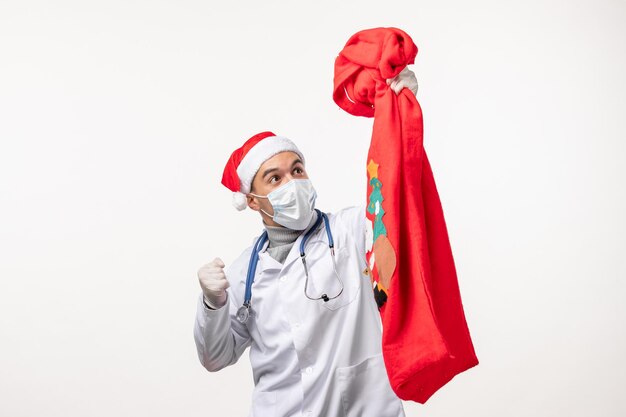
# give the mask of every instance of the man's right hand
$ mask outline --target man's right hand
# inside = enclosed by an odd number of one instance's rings
[[[199,282],[203,292],[205,302],[211,307],[217,309],[225,305],[227,298],[226,288],[230,286],[223,269],[225,265],[220,258],[215,258],[213,261],[201,267],[198,271]]]

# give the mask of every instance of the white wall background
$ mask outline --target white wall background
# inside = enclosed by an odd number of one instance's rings
[[[192,332],[198,287],[196,269],[219,255],[229,264],[261,229],[259,214],[233,210],[229,192],[220,183],[222,168],[231,151],[253,134],[267,129],[294,139],[308,157],[308,170],[319,193],[318,206],[333,211],[365,199],[365,161],[373,120],[349,116],[335,105],[331,97],[334,59],[352,33],[365,28],[395,25],[410,34],[419,48],[415,66],[425,121],[425,142],[444,207],[467,317],[481,365],[458,376],[425,404],[405,403],[407,416],[624,416],[626,407],[620,397],[626,385],[626,266],[625,110],[626,106],[626,3],[622,1],[319,1],[312,4],[263,0],[222,3],[203,1],[0,1],[0,416],[246,416],[253,384],[247,353],[233,366],[213,375],[204,370],[197,359]]]

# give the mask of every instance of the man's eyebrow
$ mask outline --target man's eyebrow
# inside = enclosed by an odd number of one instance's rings
[[[264,171],[263,176],[262,174],[262,178],[264,178],[270,173],[278,170],[278,168],[274,167],[275,168],[270,168]]]
[[[263,173],[262,178],[265,178],[269,173],[273,172],[278,171],[278,168],[276,167],[272,168],[270,168],[265,170]],[[303,164],[302,160],[298,158],[292,162],[292,169],[296,164],[300,163]]]

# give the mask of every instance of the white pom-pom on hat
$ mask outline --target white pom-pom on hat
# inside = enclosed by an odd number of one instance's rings
[[[244,210],[247,206],[247,202],[246,195],[241,192],[237,191],[232,193],[232,203],[235,208],[240,211]]]

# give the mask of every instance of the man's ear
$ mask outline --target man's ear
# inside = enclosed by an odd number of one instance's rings
[[[254,196],[248,195],[246,197],[248,207],[253,210],[255,211],[259,211],[260,207],[259,204],[257,200]]]

